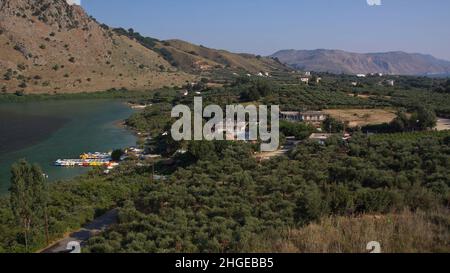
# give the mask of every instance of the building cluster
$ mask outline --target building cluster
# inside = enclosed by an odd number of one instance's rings
[[[313,77],[311,72],[307,71],[308,72],[304,72],[299,78],[300,82],[305,84],[309,84],[311,81],[315,81],[317,84],[321,82],[322,78],[320,77]]]
[[[328,115],[321,111],[309,111],[301,112],[293,111],[290,111],[286,112],[281,112],[279,117],[283,120],[285,120],[293,122],[304,122],[311,123],[315,125],[319,125],[327,119]]]

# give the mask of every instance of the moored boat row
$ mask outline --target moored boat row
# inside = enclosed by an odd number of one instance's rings
[[[81,154],[79,159],[59,159],[53,163],[55,166],[64,167],[114,167],[118,165],[118,163],[114,162],[111,157],[111,153],[102,153],[97,152],[93,153],[85,153]]]
[[[119,164],[108,159],[58,159],[54,164],[55,166],[66,167],[109,167],[118,165]]]

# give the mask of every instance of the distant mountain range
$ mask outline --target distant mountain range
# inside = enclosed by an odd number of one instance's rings
[[[413,54],[402,52],[372,53],[363,54],[347,52],[339,50],[331,50],[319,49],[317,50],[282,50],[275,53],[270,57],[277,58],[281,62],[295,69],[322,72],[353,74],[362,73],[379,73],[401,75],[419,75],[450,74],[450,62],[438,59],[430,55],[418,54]]]

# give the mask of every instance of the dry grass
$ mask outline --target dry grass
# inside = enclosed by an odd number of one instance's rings
[[[277,239],[265,238],[264,245],[254,252],[306,253],[366,253],[367,242],[376,241],[380,242],[384,253],[421,253],[450,252],[450,215],[449,210],[432,213],[425,213],[421,212],[413,213],[408,211],[398,214],[393,214],[382,216],[340,217],[331,217],[322,219],[319,224],[312,224],[302,229],[290,230]]]
[[[348,126],[353,127],[371,125],[377,124],[388,123],[392,121],[396,116],[396,111],[393,109],[386,108],[388,109],[332,109],[323,111],[332,117],[338,120],[348,123]]]

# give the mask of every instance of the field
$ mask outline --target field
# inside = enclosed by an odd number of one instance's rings
[[[395,110],[388,108],[385,109],[332,109],[323,111],[332,117],[336,119],[344,122],[348,122],[349,126],[352,127],[381,124],[391,122],[396,116]]]
[[[439,118],[437,122],[437,127],[435,128],[439,131],[448,130],[450,130],[450,119]]]

